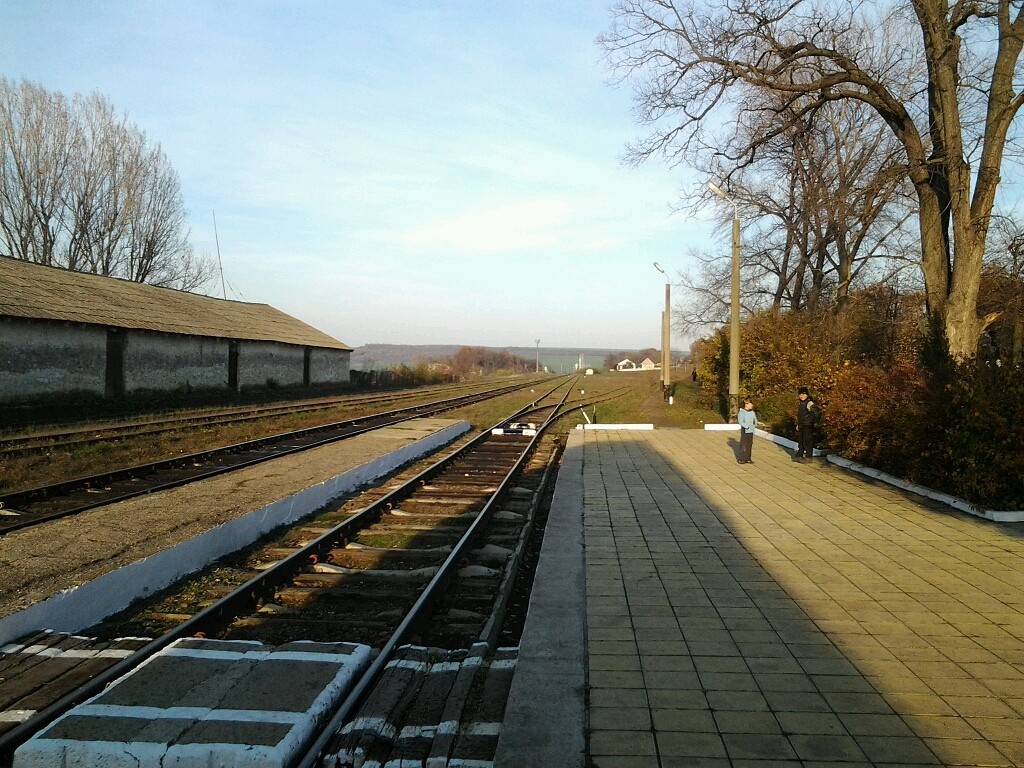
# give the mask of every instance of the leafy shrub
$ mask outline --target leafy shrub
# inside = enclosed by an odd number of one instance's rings
[[[936,390],[927,415],[927,434],[914,448],[920,451],[918,475],[923,484],[946,491],[984,506],[1006,509],[1024,509],[1024,455],[1020,452],[1024,441],[1024,368],[1007,366],[1000,367],[982,362],[971,361],[958,366],[946,384]]]
[[[827,417],[823,425],[823,434],[830,449],[850,459],[891,473],[906,476],[914,470],[914,458],[918,455],[917,442],[924,433],[923,421],[927,394],[925,378],[919,366],[900,362],[891,371],[875,366],[848,363],[836,374],[834,387],[830,390]]]
[[[805,385],[820,396],[831,390],[842,356],[835,334],[835,323],[828,318],[800,313],[763,312],[751,316],[743,328],[741,335],[741,393],[764,398],[783,393],[795,398],[798,387]]]

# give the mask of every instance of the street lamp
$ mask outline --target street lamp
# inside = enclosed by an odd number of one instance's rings
[[[663,389],[667,398],[669,396],[670,382],[671,348],[670,311],[670,283],[664,268],[657,262],[653,262],[654,267],[665,276],[665,307],[662,319],[662,353],[661,358]]]
[[[729,421],[736,421],[739,408],[739,366],[740,332],[739,277],[740,223],[737,204],[725,192],[712,182],[708,181],[707,186],[715,195],[732,205],[734,210],[732,225],[732,261],[731,294],[730,351],[729,399]]]

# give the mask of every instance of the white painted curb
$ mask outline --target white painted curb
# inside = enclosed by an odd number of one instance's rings
[[[922,486],[914,484],[900,478],[821,450],[815,449],[813,455],[825,457],[830,463],[939,502],[965,513],[995,522],[1024,522],[1024,510],[993,510],[985,509],[957,497]],[[797,449],[797,442],[760,429],[755,429],[755,435],[790,449]],[[739,429],[738,425],[706,424],[705,430]]]
[[[344,493],[373,480],[449,442],[470,429],[469,422],[461,421],[325,481],[209,530],[179,544],[106,574],[84,584],[64,591],[0,620],[0,646],[41,628],[61,632],[78,632],[127,607],[136,600],[152,594],[221,557],[245,547],[273,528],[300,520]]]
[[[922,486],[911,483],[903,479],[857,463],[836,455],[829,454],[826,458],[832,463],[855,472],[866,475],[885,483],[937,501],[960,511],[995,522],[1024,522],[1024,510],[993,510],[985,509],[957,497]]]
[[[631,424],[577,424],[575,429],[582,429],[586,431],[595,430],[640,430],[645,431],[654,429],[653,424],[639,424],[641,423]]]

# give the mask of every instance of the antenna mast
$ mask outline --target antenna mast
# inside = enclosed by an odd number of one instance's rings
[[[222,295],[225,300],[226,298],[226,292],[224,275],[219,244],[219,237],[217,232],[217,228],[215,210],[212,210],[213,216],[213,221],[215,233],[215,241],[216,245],[219,269],[222,286]]]

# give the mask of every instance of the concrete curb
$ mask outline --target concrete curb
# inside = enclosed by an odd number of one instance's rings
[[[646,431],[655,429],[653,424],[635,423],[611,424],[596,424],[591,423],[587,424],[577,424],[576,429],[585,431],[598,430],[637,430]]]
[[[992,510],[983,508],[954,496],[906,481],[898,477],[815,448],[813,455],[826,458],[830,463],[913,493],[939,502],[965,513],[994,522],[1024,522],[1024,510]],[[755,435],[790,449],[796,449],[797,445],[795,441],[756,428]],[[738,425],[715,425],[704,425],[706,430],[738,429]]]
[[[556,483],[517,663],[494,760],[494,768],[519,768],[523,766],[557,766],[561,768],[583,768],[586,756],[585,728],[586,595],[583,536],[583,472],[584,430],[570,432]]]
[[[78,632],[125,608],[138,599],[146,597],[201,569],[218,558],[245,547],[273,528],[300,520],[339,496],[447,443],[470,429],[469,422],[461,421],[401,448],[297,493],[211,529],[179,544],[99,577],[82,585],[64,591],[0,620],[0,645],[44,628],[60,632]]]

